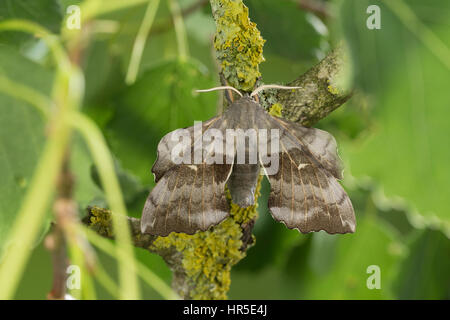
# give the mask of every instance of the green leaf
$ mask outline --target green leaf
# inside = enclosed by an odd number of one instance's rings
[[[398,299],[450,299],[450,242],[445,234],[437,230],[426,229],[420,232],[412,241],[408,255],[401,264],[393,286]]]
[[[33,107],[0,92],[0,175],[1,179],[0,188],[0,257],[6,244],[5,242],[10,229],[13,224],[36,165],[43,146],[45,135],[44,121],[41,114]],[[13,49],[0,44],[0,74],[14,81],[30,86],[44,94],[49,94],[52,78],[52,73],[22,56]]]
[[[234,267],[232,270],[232,279],[229,294],[229,298],[234,300],[235,299],[299,299],[296,290],[297,283],[287,282],[284,274],[278,269],[272,266],[267,266],[269,267],[258,273],[250,272],[234,272]]]
[[[337,235],[330,235],[323,232],[318,232],[311,235],[309,240],[302,243],[289,252],[283,272],[289,277],[291,283],[297,283],[297,291],[300,298],[317,299],[383,299],[393,297],[391,285],[397,266],[405,251],[405,246],[402,242],[405,238],[403,225],[399,230],[398,219],[386,219],[385,213],[389,212],[392,216],[402,214],[387,208],[379,209],[373,200],[372,190],[359,187],[348,191],[355,209],[357,221],[357,228],[355,234]],[[369,276],[366,268],[371,265],[378,265],[381,270],[381,290],[367,289],[366,282]]]
[[[154,273],[163,280],[165,281],[168,286],[170,286],[172,278],[172,272],[164,261],[162,257],[154,253],[151,253],[146,250],[135,249],[135,255],[138,260],[145,265]],[[142,295],[144,299],[161,299],[161,296],[152,288],[148,284],[141,280]]]
[[[91,204],[94,199],[103,198],[103,193],[91,176],[91,169],[93,162],[92,157],[88,148],[82,138],[78,134],[73,137],[73,142],[71,149],[70,168],[72,173],[75,178],[74,198],[78,203],[80,212],[82,212],[82,216],[84,216],[84,209]]]
[[[43,270],[52,270],[52,261],[51,252],[45,248],[44,244],[41,242],[33,251],[27,264],[21,280],[13,299],[22,300],[31,300],[35,299],[44,300],[49,292],[52,285],[52,278],[53,276],[51,272],[43,272]]]
[[[334,262],[331,267],[323,266],[311,270],[310,275],[306,277],[308,282],[304,293],[308,299],[384,299],[392,297],[390,284],[395,264],[399,257],[395,249],[397,245],[395,238],[386,231],[374,216],[370,215],[359,221],[356,233],[342,236],[337,239],[332,235],[323,234],[319,238],[333,238],[324,241],[336,247]],[[381,289],[368,289],[367,280],[371,274],[367,274],[367,268],[372,265],[377,265],[381,271]],[[318,257],[310,263],[312,267],[323,264],[329,263],[329,253],[325,252],[322,258]]]
[[[209,8],[206,10],[197,10],[195,11],[184,19],[186,27],[187,33],[197,41],[202,44],[206,46],[211,46],[211,39],[214,34],[216,29],[214,21]],[[191,0],[187,1],[180,1],[180,5],[184,5],[184,9],[194,4],[197,0]]]
[[[316,56],[314,50],[319,49],[320,45],[321,35],[313,26],[307,13],[299,8],[295,2],[283,0],[279,1],[263,0],[249,0],[244,3],[248,6],[251,20],[255,22],[260,30],[263,38],[267,40],[264,46],[264,52],[272,53],[295,60],[301,59],[308,60],[314,60]]]
[[[54,33],[59,33],[62,19],[62,13],[61,8],[57,0],[4,0],[0,2],[0,21],[8,19],[23,19],[38,23]],[[16,32],[2,32],[0,35],[0,43],[3,43],[17,46],[32,38],[32,35]]]
[[[129,172],[122,168],[119,162],[116,159],[115,164],[115,169],[120,185],[123,194],[124,200],[127,206],[128,214],[135,217],[140,217],[149,190],[142,185],[138,178]],[[91,168],[91,178],[98,188],[103,189],[101,185],[99,174],[96,166],[92,165]]]
[[[381,184],[383,190],[388,197],[399,196],[414,206],[427,221],[435,221],[448,227],[450,222],[450,212],[448,208],[448,199],[441,193],[447,190],[450,177],[450,150],[447,146],[450,129],[448,125],[450,98],[448,94],[448,84],[450,80],[450,72],[448,67],[450,36],[447,24],[436,22],[430,23],[429,14],[433,12],[439,15],[441,22],[448,21],[450,14],[449,2],[444,0],[427,1],[427,14],[419,13],[422,6],[418,1],[395,1],[389,2],[344,0],[341,5],[339,17],[345,37],[351,50],[355,73],[355,84],[365,92],[370,94],[374,124],[363,138],[342,144],[343,154],[350,164],[351,173],[357,177],[369,176]],[[371,4],[378,4],[381,9],[381,30],[369,30],[366,26],[366,9]],[[442,57],[446,51],[448,60],[446,64]],[[419,14],[411,19],[410,10]],[[398,5],[402,3],[406,5],[406,9]],[[436,45],[437,40],[443,47]]]
[[[260,65],[260,69],[265,83],[281,83],[291,81],[303,73],[315,63],[324,55],[323,51],[329,49],[326,40],[328,32],[326,26],[315,16],[300,9],[294,1],[286,0],[277,1],[267,0],[249,0],[244,2],[249,8],[249,14],[251,21],[255,22],[263,38],[267,41],[264,45],[264,54],[265,62]],[[313,26],[318,26],[318,29]],[[318,30],[321,30],[322,35]]]
[[[107,128],[107,136],[112,149],[124,167],[126,169],[140,178],[144,184],[151,184],[153,180],[150,169],[155,159],[157,145],[160,139],[167,133],[176,129],[194,125],[194,121],[204,121],[215,115],[217,93],[208,93],[196,94],[194,89],[209,88],[216,85],[213,79],[198,64],[191,62],[171,61],[152,68],[143,74],[136,83],[123,92],[115,109],[115,113]]]
[[[112,45],[104,40],[92,41],[84,53],[84,57],[82,65],[86,83],[84,101],[85,107],[84,111],[89,112],[89,104],[93,104],[97,103],[102,104],[113,96],[115,92],[122,89],[124,85],[124,76],[120,71],[120,60],[117,56],[113,54]],[[95,111],[99,112],[102,108],[96,108]],[[87,104],[88,110],[85,109]]]
[[[405,242],[416,232],[405,218],[405,213],[385,205],[381,208],[376,205],[382,201],[375,197],[371,188],[359,187],[348,190],[355,209],[357,221],[357,229],[355,234],[339,235],[331,235],[321,232],[304,235],[295,230],[290,230],[273,220],[268,213],[262,211],[255,225],[256,245],[248,250],[246,259],[233,268],[231,294],[232,298],[255,296],[263,298],[280,299],[284,298],[289,299],[383,299],[396,297],[391,284],[396,278],[399,263],[403,261],[407,248]],[[378,265],[381,270],[381,290],[367,289],[366,282],[369,276],[366,268],[371,265]],[[266,199],[259,203],[264,208]],[[248,277],[255,285],[250,287]],[[285,290],[269,290],[280,287]],[[274,280],[273,272],[278,277]],[[264,281],[267,288],[262,288]],[[264,198],[265,191],[263,187],[262,192]]]

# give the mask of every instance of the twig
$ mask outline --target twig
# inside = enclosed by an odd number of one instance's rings
[[[150,32],[149,36],[150,36],[163,33],[173,28],[173,19],[171,15],[168,19],[155,25]],[[188,7],[181,10],[181,16],[184,18],[190,15],[199,9],[205,6],[208,2],[208,0],[200,0]]]
[[[168,0],[169,6],[171,12],[174,25],[177,42],[178,56],[182,61],[186,61],[189,55],[189,50],[187,38],[186,31],[181,12],[180,6],[177,0]]]
[[[66,241],[64,233],[64,226],[69,217],[74,210],[69,207],[75,204],[72,199],[72,195],[74,179],[70,171],[69,164],[69,153],[67,150],[64,160],[58,180],[57,185],[57,190],[58,194],[53,209],[56,223],[52,224],[52,233],[46,237],[45,242],[46,247],[52,252],[53,276],[53,283],[51,292],[47,295],[47,299],[52,300],[60,300],[64,299],[66,292],[66,280],[67,258]]]
[[[330,14],[326,3],[321,0],[298,0],[298,4],[300,8],[306,11],[308,11],[313,13],[319,17],[324,20],[328,19],[330,16]]]
[[[130,85],[136,81],[137,76],[139,69],[139,67],[147,38],[150,31],[157,11],[159,6],[159,0],[156,0],[149,2],[143,20],[139,29],[134,43],[128,68],[125,80],[128,85]]]
[[[47,294],[47,299],[52,300],[63,300],[65,296],[66,292],[66,280],[67,258],[66,253],[67,255],[66,245],[63,233],[60,227],[56,224],[52,224],[52,230],[50,234],[45,238],[45,247],[51,251],[52,258],[53,272],[53,282],[51,291]]]
[[[100,235],[107,238],[111,239],[115,238],[115,234],[113,229],[111,211],[103,208],[95,207],[89,207],[86,209],[87,215],[83,218],[82,222],[93,230]],[[151,251],[150,248],[154,241],[157,237],[149,235],[145,235],[141,234],[140,227],[140,221],[139,219],[127,216],[126,218],[128,222],[134,246],[147,249]]]
[[[342,76],[342,72],[345,67],[345,61],[343,49],[341,46],[332,51],[320,62],[298,78],[287,85],[292,86],[298,86],[302,89],[291,90],[280,90],[271,95],[270,92],[264,95],[266,107],[268,102],[281,103],[282,107],[282,116],[287,119],[292,121],[301,123],[302,125],[309,126],[324,118],[330,113],[343,104],[352,96],[352,91],[339,88],[339,81]]]

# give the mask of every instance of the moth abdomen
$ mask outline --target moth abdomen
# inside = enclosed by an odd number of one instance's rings
[[[238,205],[243,208],[248,207],[255,204],[255,196],[260,170],[260,164],[234,164],[233,170],[227,183],[227,185],[230,191],[232,202]]]

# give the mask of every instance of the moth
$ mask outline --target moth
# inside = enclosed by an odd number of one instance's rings
[[[225,185],[230,191],[232,201],[242,207],[247,207],[254,204],[257,182],[260,171],[267,176],[271,187],[268,203],[268,207],[274,219],[285,224],[289,228],[305,233],[323,230],[331,234],[340,233],[354,233],[356,225],[354,211],[351,201],[338,181],[342,176],[342,169],[335,139],[330,133],[314,128],[308,128],[287,120],[272,116],[258,103],[254,97],[258,91],[271,86],[262,86],[249,95],[243,95],[232,87],[218,87],[236,90],[241,96],[220,115],[201,123],[201,132],[195,137],[195,126],[170,132],[160,140],[157,150],[157,158],[152,169],[157,184],[149,194],[142,212],[141,227],[142,233],[165,236],[172,232],[192,234],[198,231],[204,231],[219,223],[229,216],[230,208],[225,192]],[[242,138],[239,134],[229,141],[224,141],[230,129],[242,133],[252,129],[259,133],[266,132],[266,138],[263,142],[264,134],[257,135],[257,143],[263,146],[266,152],[257,149],[255,140],[246,136],[243,154],[240,162],[236,139]],[[181,156],[191,156],[200,150],[199,162],[183,163],[174,160],[175,147],[179,149]],[[215,138],[223,143],[223,147],[199,146],[199,142],[203,140],[212,141],[210,132],[215,132]],[[178,135],[181,130],[194,138],[181,145],[174,137]],[[256,162],[242,161],[242,157],[249,160],[251,152],[256,150]],[[272,173],[272,164],[267,159],[278,159],[278,169]],[[276,138],[267,134],[268,131],[277,133]]]

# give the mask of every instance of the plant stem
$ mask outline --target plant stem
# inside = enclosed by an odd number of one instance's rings
[[[169,0],[169,4],[173,19],[174,23],[175,30],[179,55],[180,60],[186,61],[189,55],[189,51],[188,46],[186,32],[179,4],[177,0]]]
[[[20,20],[13,20],[0,23],[0,30],[15,30],[33,33],[43,37],[48,44],[58,65],[58,71],[55,78],[54,94],[53,99],[59,108],[50,119],[49,135],[31,182],[8,238],[7,242],[11,244],[4,256],[4,262],[0,267],[0,282],[2,286],[0,293],[0,299],[8,299],[12,298],[27,262],[33,244],[41,228],[52,195],[55,187],[55,182],[61,168],[65,153],[66,147],[69,142],[71,131],[64,121],[69,109],[77,108],[83,92],[83,80],[79,73],[71,68],[68,58],[55,36],[51,35],[48,31],[36,24]],[[68,90],[70,82],[74,88],[73,92]]]
[[[129,231],[128,223],[126,219],[126,209],[119,183],[115,171],[112,157],[100,130],[93,121],[77,112],[71,114],[71,118],[68,118],[68,122],[82,134],[93,156],[94,162],[97,166],[107,200],[111,208],[116,214],[113,220],[113,224],[116,235],[117,243],[116,241],[117,258],[119,262],[119,278],[122,285],[120,295],[121,299],[138,299],[138,282],[134,275],[136,271],[135,261],[133,257],[133,248],[131,244],[131,237]]]
[[[65,155],[62,167],[58,178],[57,187],[57,195],[54,202],[53,211],[56,223],[52,224],[52,232],[46,237],[45,242],[47,249],[52,253],[53,275],[53,284],[51,290],[46,299],[55,300],[64,300],[66,293],[66,271],[68,266],[67,259],[67,244],[64,227],[70,221],[74,218],[76,210],[75,204],[72,199],[74,179],[70,171],[69,159],[70,159],[69,150]]]
[[[50,115],[50,106],[52,105],[52,101],[38,91],[14,81],[0,74],[0,91],[13,97],[17,99],[21,99],[33,106],[45,117],[48,118]]]
[[[66,146],[69,140],[70,132],[70,128],[65,125],[64,121],[56,121],[56,118],[52,123],[52,129],[33,177],[30,185],[9,236],[9,240],[10,246],[5,254],[4,261],[0,268],[0,282],[2,285],[2,290],[0,290],[0,300],[12,298],[27,261],[34,242],[40,230],[52,195],[55,187],[54,183],[59,173],[64,156]]]
[[[385,3],[398,17],[405,27],[409,29],[441,62],[445,66],[450,70],[450,50],[442,40],[427,26],[421,22],[411,8],[401,0],[395,1],[386,1]]]
[[[29,256],[31,247],[42,225],[54,189],[57,176],[62,167],[65,151],[69,144],[71,132],[71,117],[77,114],[75,110],[79,109],[84,91],[84,79],[77,65],[73,65],[56,37],[43,28],[36,24],[20,20],[13,20],[0,23],[0,30],[15,30],[33,33],[42,37],[47,42],[58,66],[55,78],[51,100],[56,107],[54,114],[50,115],[49,136],[16,220],[11,230],[7,241],[12,244],[4,257],[4,262],[0,267],[0,282],[2,286],[0,293],[0,299],[8,299],[12,298]],[[126,212],[117,178],[109,155],[109,151],[104,144],[99,143],[103,154],[95,153],[100,162],[100,173],[105,186],[106,195],[112,208],[116,210],[119,215],[113,221],[118,237],[118,244],[117,248],[121,288],[120,293],[122,299],[138,299],[139,293],[134,265],[133,249],[130,243],[130,237],[128,227],[123,216]],[[32,105],[44,110],[51,107],[40,105],[51,101],[40,97],[39,101],[35,101]],[[103,141],[101,134],[89,141]],[[88,132],[98,133],[94,124]],[[17,92],[12,96],[19,97]],[[32,93],[32,88],[26,90]],[[7,86],[12,83],[5,82]]]
[[[149,0],[107,0],[109,1],[103,0],[86,0],[81,4],[82,20],[82,24],[98,16],[119,10],[128,8],[146,3]]]
[[[137,261],[136,265],[138,273],[145,282],[151,287],[155,289],[163,298],[168,299],[179,299],[178,295],[160,278],[150,270],[144,265]],[[104,252],[114,257],[116,254],[114,247],[110,242],[100,236],[96,233],[90,229],[86,227],[85,230],[88,238],[93,244]]]
[[[146,41],[155,17],[159,4],[160,0],[150,0],[145,13],[142,23],[140,27],[134,43],[129,65],[126,77],[126,83],[129,85],[135,82],[138,72],[140,63],[144,49]]]

